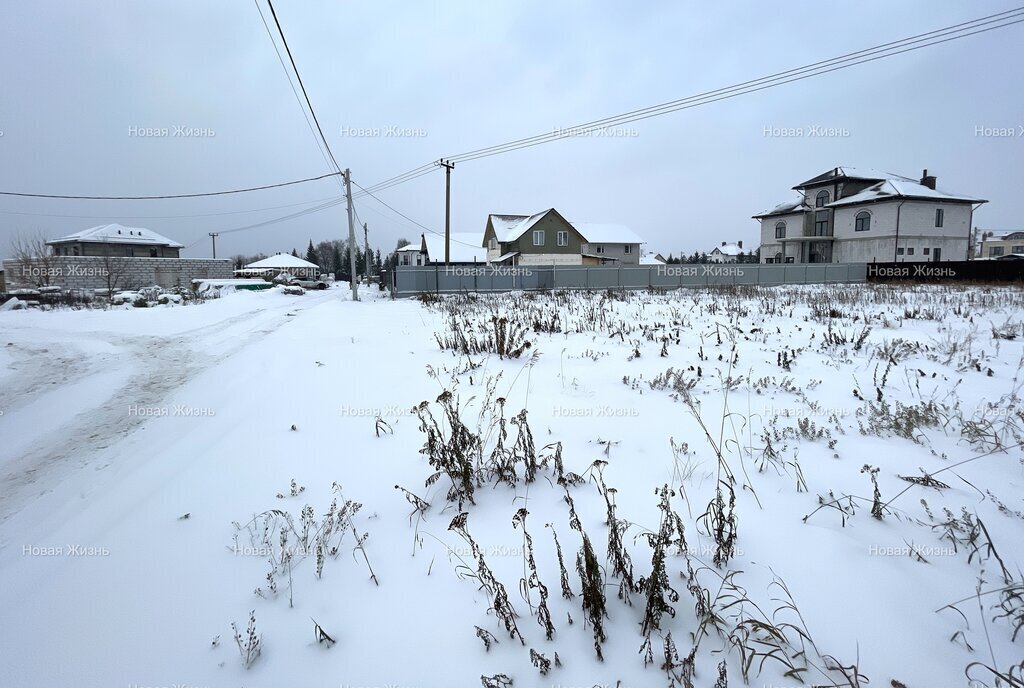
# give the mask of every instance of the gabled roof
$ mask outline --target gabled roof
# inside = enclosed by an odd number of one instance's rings
[[[754,219],[759,219],[767,217],[801,213],[811,209],[804,201],[803,195],[802,197],[781,204],[772,209],[760,214],[753,216]]]
[[[571,222],[565,221],[580,234],[587,243],[645,243],[643,239],[629,228],[624,225],[616,224]],[[553,212],[561,217],[555,209],[551,208],[532,215],[489,215],[489,221],[499,242],[511,242],[517,240],[527,232],[545,216]]]
[[[464,233],[452,232],[450,236],[451,240],[449,246],[449,261],[455,263],[486,263],[486,249],[481,246],[481,235],[476,233]],[[443,262],[445,257],[445,236],[431,233],[422,235],[427,250],[428,258],[431,262]]]
[[[838,207],[857,204],[897,199],[919,199],[966,203],[984,203],[988,201],[930,188],[915,181],[901,178],[883,180],[852,196],[844,198],[827,205],[827,207]]]
[[[542,218],[550,212],[558,212],[551,208],[529,216],[517,215],[489,215],[489,220],[499,242],[511,242],[517,240]]]
[[[638,244],[645,243],[642,238],[625,225],[615,224],[587,223],[571,222],[570,224],[583,236],[587,243],[611,243]]]
[[[811,186],[849,179],[867,181],[899,180],[916,183],[918,180],[886,172],[868,168],[861,168],[846,166],[838,166],[800,184],[792,188],[799,190]]]
[[[309,269],[320,267],[315,264],[287,253],[280,253],[275,255],[246,265],[244,269],[278,269],[301,268]]]
[[[118,224],[108,224],[94,227],[56,239],[47,241],[48,245],[71,242],[94,243],[112,243],[163,246],[171,248],[185,248],[182,244],[145,228],[129,227]]]
[[[395,250],[398,252],[416,252],[418,253],[422,251],[422,247],[421,243],[411,243]]]
[[[736,244],[727,244],[724,246],[718,246],[709,253],[718,253],[729,256],[737,256],[743,253],[743,250]]]

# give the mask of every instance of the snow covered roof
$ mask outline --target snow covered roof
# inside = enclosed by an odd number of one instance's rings
[[[287,253],[281,253],[249,264],[244,267],[247,269],[283,269],[300,268],[311,269],[320,267],[315,264]]]
[[[422,248],[421,244],[411,243],[407,245],[400,248],[396,249],[397,252],[421,252]]]
[[[717,253],[729,256],[737,256],[743,253],[743,250],[736,244],[726,244],[726,245],[717,247],[710,253]]]
[[[618,224],[568,222],[589,243],[644,243],[643,239],[629,228]],[[489,215],[489,220],[499,242],[509,242],[514,241],[521,237],[541,219],[550,212],[558,212],[551,208],[532,215]]]
[[[988,201],[931,188],[915,181],[899,178],[882,181],[852,196],[831,203],[826,207],[835,207],[900,198],[922,199],[972,203],[984,203]]]
[[[985,230],[979,229],[979,236],[985,237],[983,240],[992,241],[1015,240],[1024,239],[1024,231],[1020,230]]]
[[[510,242],[518,239],[543,217],[555,209],[551,208],[529,216],[519,215],[489,215],[489,219],[499,242]]]
[[[474,233],[452,232],[449,247],[449,261],[455,263],[486,263],[486,249],[482,247],[482,238],[480,234]],[[426,245],[428,258],[432,262],[443,262],[445,255],[445,237],[440,235],[431,233],[422,235]]]
[[[182,244],[148,229],[135,227],[129,227],[118,224],[107,224],[94,227],[56,239],[47,241],[48,245],[71,242],[96,243],[113,243],[164,246],[171,248],[185,248]]]
[[[511,258],[520,254],[521,253],[517,251],[512,251],[514,252],[509,252],[502,255],[495,259],[493,262],[500,263]]]
[[[665,264],[665,261],[660,259],[657,255],[648,254],[640,257],[639,262],[640,265],[661,265]]]
[[[811,209],[804,201],[803,195],[800,198],[780,204],[772,209],[758,215],[753,216],[755,220],[765,217],[778,216],[803,212]]]
[[[627,226],[618,224],[585,223],[571,222],[572,226],[585,238],[588,243],[620,243],[637,244],[644,243],[644,240]]]
[[[853,179],[873,181],[894,180],[917,183],[918,180],[890,173],[869,168],[863,168],[847,166],[838,166],[798,185],[793,189],[802,189],[808,186],[835,181],[841,179]]]

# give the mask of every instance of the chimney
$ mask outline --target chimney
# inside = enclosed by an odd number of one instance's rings
[[[738,241],[737,244],[738,248],[741,249],[743,248],[743,244],[742,240],[740,241]]]
[[[936,189],[936,184],[937,178],[933,175],[929,175],[927,169],[924,169],[920,184],[934,190]]]
[[[722,247],[724,247],[728,244],[727,243],[726,241],[722,241],[721,244]]]

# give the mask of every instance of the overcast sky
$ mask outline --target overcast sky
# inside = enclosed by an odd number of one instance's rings
[[[342,2],[338,0],[277,0],[275,8],[326,136],[341,167],[351,167],[354,180],[365,187],[433,160],[729,85],[1011,8],[1014,3],[917,0],[846,3],[542,2]],[[570,139],[458,165],[452,175],[452,230],[482,233],[488,213],[532,213],[552,206],[571,220],[627,224],[663,254],[709,250],[724,239],[757,245],[758,225],[750,216],[793,197],[792,186],[839,164],[870,167],[916,177],[927,167],[941,188],[990,200],[974,216],[983,228],[1022,228],[1024,77],[1021,58],[1024,24],[1018,25],[741,97],[626,125],[635,135]],[[194,193],[277,183],[328,172],[252,0],[142,1],[6,3],[0,25],[0,61],[5,67],[0,103],[0,191],[82,195],[147,195]],[[108,222],[147,227],[189,245],[186,256],[209,257],[208,234],[281,217],[341,194],[331,179],[282,189],[204,199],[121,202],[0,198],[0,256],[8,255],[11,236],[39,231],[51,238]],[[348,236],[344,204],[300,218],[219,237],[218,256],[305,248],[306,242]],[[444,231],[444,175],[439,171],[380,193],[386,203],[428,227]],[[400,236],[415,240],[422,230],[366,196],[355,205],[374,246],[389,251]],[[766,137],[765,128],[817,128],[847,130],[849,136]],[[1016,129],[1016,137],[978,137],[976,126]],[[208,131],[212,136],[174,136],[175,126]],[[168,130],[168,136],[133,136],[133,128]],[[345,129],[381,130],[379,136],[344,136]]]

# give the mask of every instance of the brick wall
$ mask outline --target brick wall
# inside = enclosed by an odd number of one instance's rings
[[[109,281],[114,289],[135,289],[154,285],[166,288],[191,286],[191,279],[224,279],[233,277],[231,260],[149,258],[129,257],[51,256],[28,261],[4,260],[3,265],[8,290],[46,286],[59,286],[69,289],[106,289]]]

